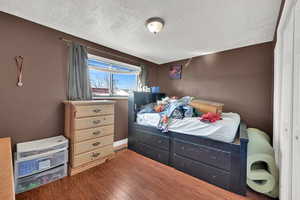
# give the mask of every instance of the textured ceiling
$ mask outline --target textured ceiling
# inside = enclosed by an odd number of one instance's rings
[[[159,64],[206,54],[210,52],[216,52],[241,47],[273,40],[281,0],[83,0],[0,0],[0,10],[23,18],[105,46],[151,61]],[[147,31],[144,24],[147,19],[155,16],[162,17],[166,22],[165,27],[161,33],[154,35]]]

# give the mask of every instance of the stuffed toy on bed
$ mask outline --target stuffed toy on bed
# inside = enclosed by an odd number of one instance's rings
[[[217,121],[222,119],[221,116],[221,114],[219,113],[215,113],[209,112],[207,113],[202,115],[200,119],[202,122],[211,123],[213,123]]]

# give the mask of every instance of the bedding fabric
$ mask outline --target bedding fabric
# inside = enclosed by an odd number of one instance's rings
[[[207,123],[200,121],[199,117],[186,117],[182,119],[171,119],[168,126],[168,130],[179,133],[198,136],[203,136],[212,139],[229,143],[234,141],[236,133],[240,123],[240,118],[239,114],[235,113],[222,113],[222,119],[214,123]],[[137,123],[141,125],[157,127],[159,124],[161,118],[159,113],[145,113],[141,114],[137,114]]]

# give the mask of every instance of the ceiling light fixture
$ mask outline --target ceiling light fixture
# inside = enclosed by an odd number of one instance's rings
[[[146,26],[147,28],[151,33],[155,34],[159,32],[163,29],[164,25],[164,20],[162,18],[156,17],[151,17],[153,18],[149,18],[146,22]]]

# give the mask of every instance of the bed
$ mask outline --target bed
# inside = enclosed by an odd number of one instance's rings
[[[169,131],[174,132],[190,135],[201,136],[205,137],[224,142],[233,142],[236,136],[237,130],[239,126],[240,122],[240,116],[236,113],[222,113],[222,120],[218,121],[214,123],[209,123],[201,122],[198,117],[189,117],[181,119],[172,119],[169,125]],[[141,125],[148,126],[157,127],[161,117],[159,113],[144,113],[140,114],[137,112],[136,123]]]
[[[166,96],[163,93],[153,94],[146,92],[135,92],[130,94],[128,102],[129,124],[128,148],[152,159],[175,168],[186,173],[215,185],[238,194],[246,195],[246,167],[247,145],[248,141],[245,123],[241,121],[238,114],[234,113],[227,113],[223,114],[223,120],[216,122],[213,126],[201,122],[196,118],[187,118],[175,120],[170,123],[168,132],[164,133],[157,129],[156,126],[160,117],[157,113],[150,113],[138,114],[139,108],[144,105],[159,100]]]

